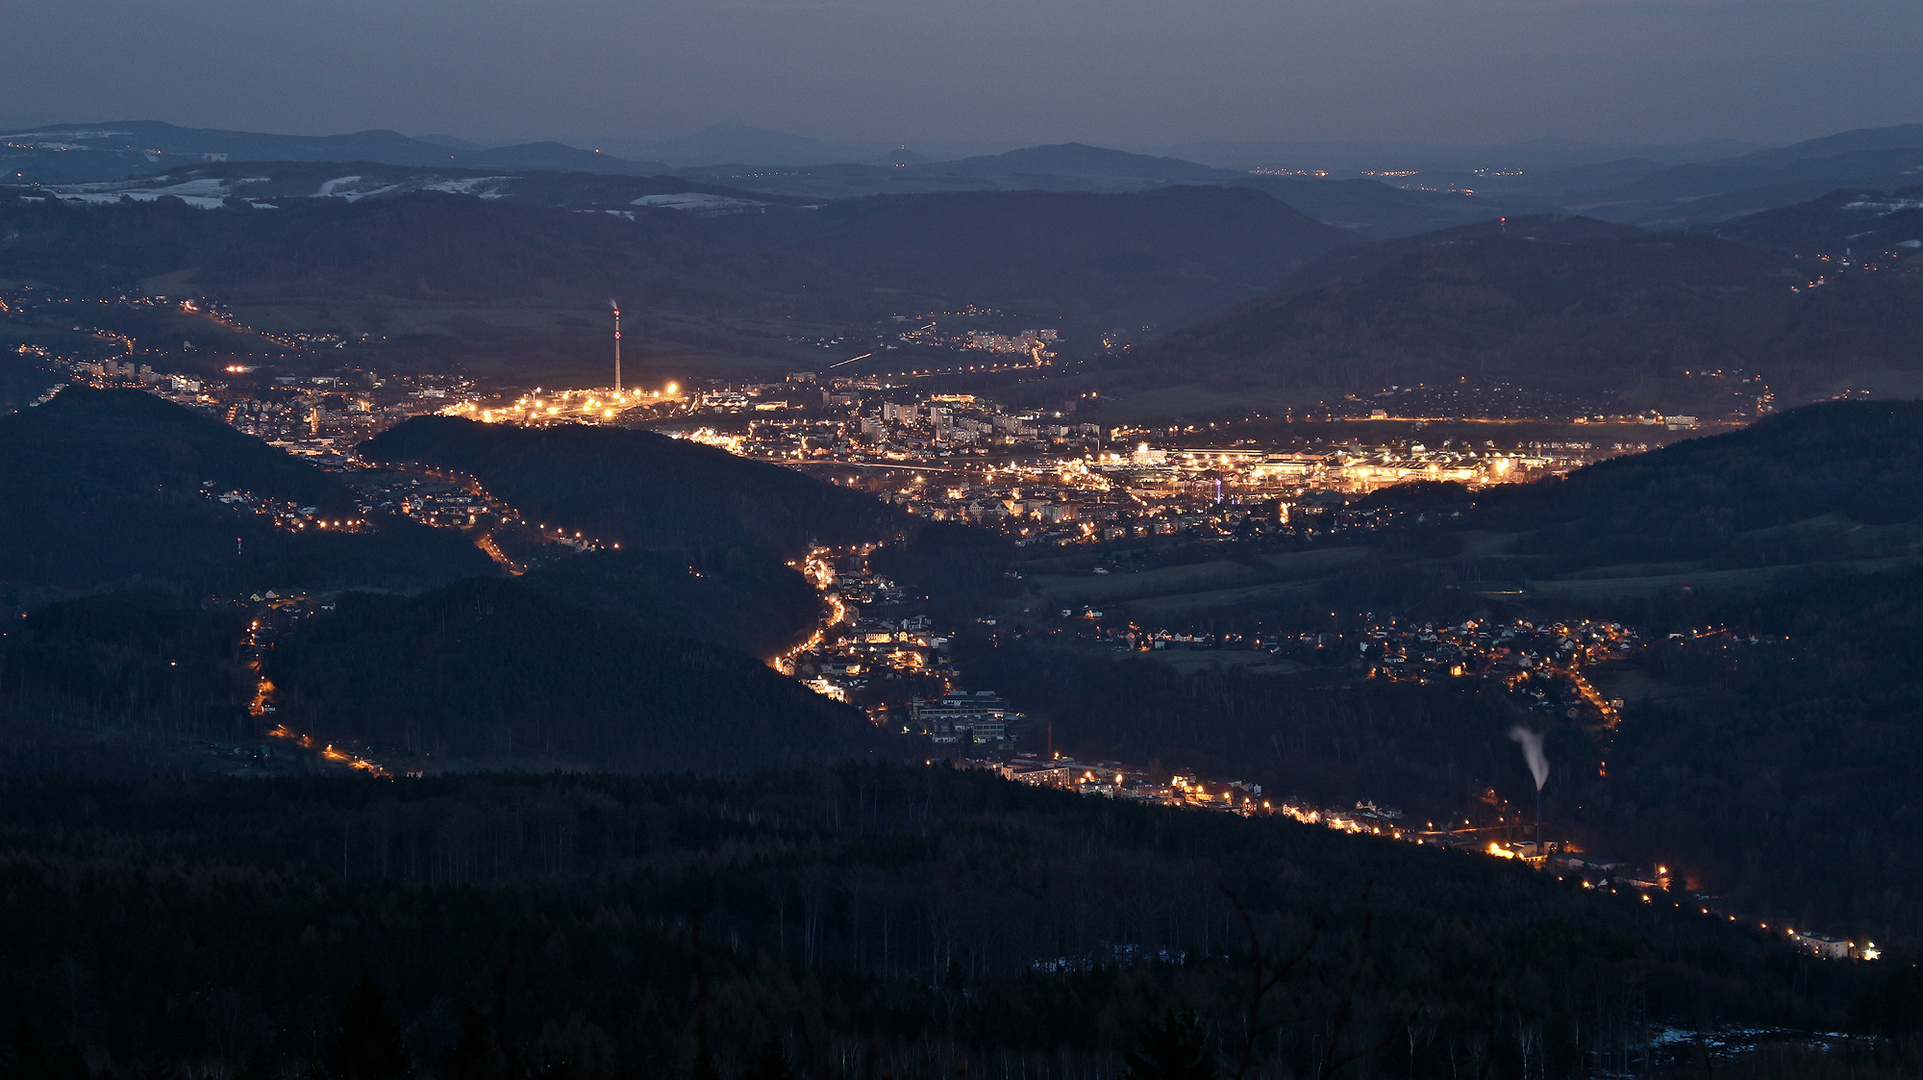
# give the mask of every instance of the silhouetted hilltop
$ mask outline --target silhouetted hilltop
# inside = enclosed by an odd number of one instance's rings
[[[346,593],[333,614],[312,619],[271,656],[267,672],[281,692],[278,718],[329,741],[403,753],[418,761],[657,770],[741,770],[886,753],[892,744],[857,710],[831,702],[741,652],[641,628],[618,616],[574,605],[512,580],[466,580],[414,598]]]
[[[182,127],[158,121],[116,121],[86,124],[58,124],[4,133],[0,156],[5,175],[38,184],[112,181],[152,171],[231,161],[368,162],[401,166],[459,166],[559,170],[586,168],[612,174],[667,172],[669,167],[658,161],[637,161],[550,141],[489,148],[446,136],[415,138],[380,129],[326,136],[307,136]]]
[[[1730,433],[1680,442],[1648,453],[1615,458],[1581,469],[1561,480],[1484,490],[1469,521],[1475,527],[1523,534],[1513,550],[1545,556],[1560,566],[1717,559],[1730,563],[1797,564],[1874,553],[1863,549],[1894,540],[1901,551],[1912,547],[1915,537],[1889,535],[1885,528],[1923,521],[1923,402],[1832,402],[1801,407]],[[1829,515],[1848,519],[1841,529],[1788,527]]]
[[[173,771],[164,744],[178,738],[249,741],[258,731],[246,708],[255,680],[242,661],[243,618],[237,612],[201,610],[153,589],[126,589],[38,607],[0,630],[0,748],[15,772],[51,771],[111,775],[148,775]]]
[[[536,299],[567,306],[601,305],[610,291],[649,296],[653,307],[759,311],[763,304],[803,301],[815,306],[849,303],[846,283],[823,265],[783,256],[731,252],[700,235],[698,222],[670,210],[635,214],[633,219],[421,190],[389,199],[289,199],[275,209],[252,209],[244,202],[206,211],[173,199],[88,206],[0,197],[0,225],[12,235],[4,256],[7,276],[72,289],[103,291],[129,288],[158,275],[190,271],[194,286],[226,299],[305,298],[469,302]]]
[[[1230,182],[1238,186],[1261,190],[1321,222],[1344,230],[1352,240],[1379,240],[1424,233],[1500,216],[1500,206],[1478,196],[1449,191],[1428,191],[1400,188],[1369,178],[1336,179],[1254,173],[1242,175]]]
[[[940,163],[934,167],[959,175],[998,176],[1123,177],[1166,181],[1235,178],[1238,173],[1171,157],[1138,154],[1074,142],[1026,147],[996,155],[981,156]]]
[[[1737,215],[1802,202],[1839,188],[1891,189],[1913,184],[1918,168],[1923,166],[1923,124],[1854,132],[1727,160],[1684,164],[1647,175],[1622,186],[1570,197],[1570,207],[1613,219],[1668,226],[1719,221]]]
[[[1246,188],[1179,186],[1146,193],[1105,194],[1032,191],[883,196],[837,201],[805,213],[735,217],[713,225],[755,247],[790,250],[824,262],[865,286],[955,298],[1070,319],[1182,319],[1273,289],[1291,269],[1347,239],[1342,231],[1321,224],[1269,196]]]
[[[1817,252],[1871,259],[1889,255],[1912,260],[1923,254],[1923,187],[1907,187],[1888,192],[1862,189],[1838,189],[1806,203],[1772,209],[1718,223],[1712,229],[1718,235],[1735,241],[1801,252]]]
[[[536,570],[520,579],[527,586],[586,607],[612,612],[655,632],[685,636],[733,648],[766,659],[782,653],[807,636],[817,624],[822,605],[819,595],[799,572],[764,552],[735,548],[654,551],[630,549],[589,552]]]
[[[486,571],[490,563],[459,534],[400,520],[376,520],[366,533],[288,532],[244,503],[224,504],[218,497],[237,490],[254,499],[314,508],[314,516],[358,517],[349,491],[335,478],[228,426],[143,392],[69,387],[46,404],[0,418],[0,575],[13,587],[83,589],[141,578],[192,591],[241,591],[268,587],[426,584]]]
[[[1510,382],[1536,389],[1626,393],[1646,383],[1704,376],[1735,379],[1758,375],[1781,396],[1816,393],[1857,371],[1917,369],[1923,334],[1923,307],[1914,303],[1912,284],[1893,273],[1833,275],[1828,266],[1699,234],[1649,235],[1582,220],[1550,218],[1493,222],[1357,249],[1339,249],[1301,274],[1308,287],[1286,287],[1131,351],[1114,362],[1114,383],[1122,388],[1196,381],[1222,390],[1255,386],[1375,391],[1391,385]]]
[[[419,463],[465,471],[537,523],[556,524],[623,547],[722,549],[745,545],[792,558],[804,553],[812,540],[835,546],[892,536],[908,522],[903,513],[867,495],[830,485],[779,466],[743,459],[720,449],[644,431],[575,425],[535,428],[487,424],[453,417],[417,417],[362,443],[360,453],[369,460]]]

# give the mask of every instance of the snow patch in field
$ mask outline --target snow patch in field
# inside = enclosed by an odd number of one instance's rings
[[[46,131],[14,133],[14,138],[51,138],[80,140],[129,136],[133,132],[99,129],[70,129]]]
[[[1901,210],[1923,208],[1923,200],[1911,199],[1895,199],[1887,201],[1878,201],[1860,200],[1845,204],[1841,209],[1850,210],[1872,210],[1883,216]]]
[[[168,184],[169,177],[163,175],[140,180],[98,184],[62,185],[45,188],[63,201],[90,204],[118,203],[123,197],[142,202],[151,202],[165,196],[177,197],[195,208],[211,209],[220,207],[231,192],[230,182],[217,178],[202,178]]]
[[[701,216],[711,216],[745,212],[765,207],[764,203],[714,194],[691,192],[683,192],[642,196],[631,201],[630,205],[647,207],[672,209]]]
[[[506,186],[515,178],[508,176],[487,176],[453,179],[425,185],[422,190],[436,191],[464,195],[473,195],[483,199],[495,199],[507,197]]]

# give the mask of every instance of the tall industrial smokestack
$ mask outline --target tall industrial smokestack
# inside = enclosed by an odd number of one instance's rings
[[[1549,775],[1549,767],[1543,752],[1543,737],[1541,733],[1529,730],[1518,725],[1510,733],[1510,738],[1521,745],[1535,784],[1536,793],[1536,853],[1538,857],[1545,857],[1542,841],[1541,791]]]
[[[614,322],[614,389],[617,395],[622,391],[620,344],[621,340],[620,325],[620,312],[617,301],[613,298],[609,298],[609,303],[612,311]]]

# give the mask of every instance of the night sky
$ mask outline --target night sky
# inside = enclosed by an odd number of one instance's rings
[[[1621,143],[1733,138],[1775,145],[1844,129],[1923,120],[1923,5],[1913,0],[858,0],[521,0],[245,0],[73,0],[15,3],[0,37],[0,125],[147,118],[198,126],[319,134],[383,127],[419,135],[438,131],[489,143],[551,137],[619,152],[728,120],[834,140],[967,152],[1070,139],[1132,148],[1177,147],[1188,142],[1335,139],[1495,142],[1550,136]]]

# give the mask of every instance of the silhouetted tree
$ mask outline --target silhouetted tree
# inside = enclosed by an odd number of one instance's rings
[[[88,1072],[77,1048],[70,1043],[50,1041],[38,1026],[23,1018],[17,1018],[7,1025],[4,1041],[0,1043],[0,1080],[87,1080]]]
[[[1146,1019],[1138,1036],[1136,1047],[1125,1054],[1126,1080],[1216,1080],[1218,1070],[1206,1047],[1206,1038],[1193,1012],[1186,1009],[1179,1013],[1170,1008],[1159,1021],[1153,1017]]]
[[[266,1044],[261,1042],[251,1050],[238,1076],[238,1080],[275,1080],[276,1072],[272,1058]]]
[[[157,1056],[149,1059],[133,1073],[135,1080],[180,1080],[178,1071],[167,1061]]]
[[[444,1057],[442,1065],[442,1080],[503,1080],[513,1074],[512,1063],[503,1048],[489,1019],[477,1009],[470,1006],[463,1012],[456,1044]]]
[[[407,1080],[414,1072],[398,1020],[388,1007],[385,996],[372,977],[365,975],[343,1003],[336,1032],[328,1040],[322,1051],[322,1068],[329,1080]]]
[[[796,1074],[791,1061],[779,1038],[770,1037],[763,1045],[757,1057],[743,1074],[742,1080],[796,1080]]]

